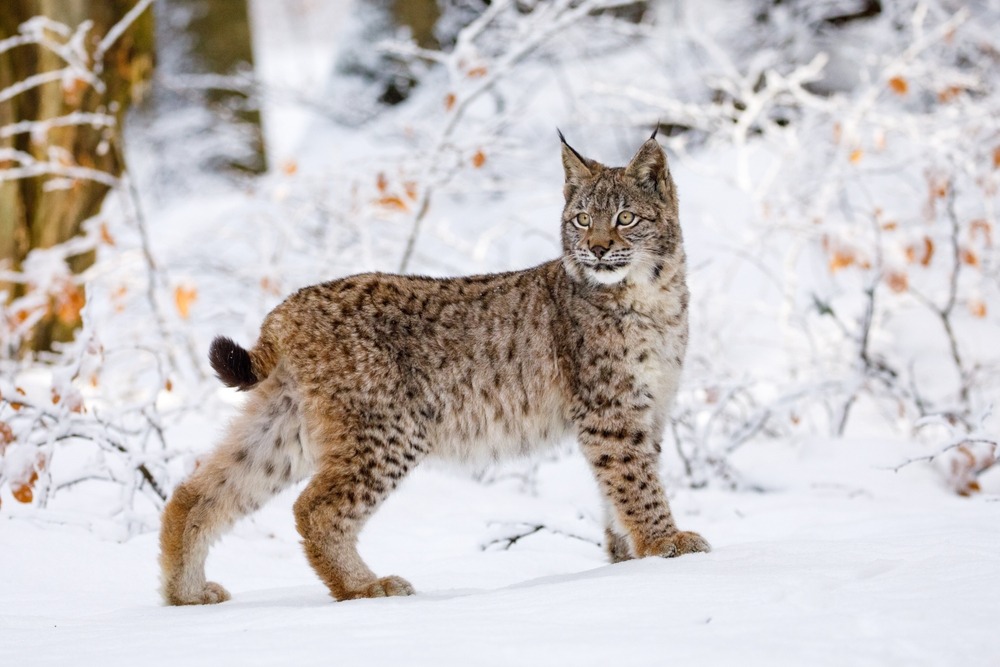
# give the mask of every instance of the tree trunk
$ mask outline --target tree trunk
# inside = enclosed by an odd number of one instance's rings
[[[49,119],[76,111],[113,113],[119,122],[112,128],[84,125],[56,126],[44,134],[20,133],[0,139],[0,147],[22,151],[41,161],[48,160],[52,147],[66,152],[76,164],[119,176],[122,170],[117,149],[122,119],[128,106],[150,74],[153,64],[153,12],[147,9],[104,54],[101,77],[107,88],[102,94],[83,81],[53,81],[25,91],[0,104],[0,128],[16,121]],[[31,249],[52,247],[80,233],[82,223],[98,213],[110,186],[90,179],[75,178],[65,187],[51,188],[54,176],[46,175],[0,182],[0,262],[18,271]],[[86,37],[86,50],[92,55],[101,39],[135,4],[135,0],[7,0],[0,4],[0,37],[15,35],[23,22],[39,14],[74,28],[85,20],[94,22]],[[83,293],[50,295],[50,309],[25,345],[32,350],[50,349],[52,342],[70,340],[78,325]],[[49,49],[28,43],[0,53],[0,90],[37,73],[60,69],[66,63]],[[92,252],[68,259],[71,270],[78,273],[94,262]],[[0,284],[10,297],[18,297],[31,286]],[[0,163],[0,170],[11,168],[11,163]]]
[[[186,44],[185,73],[231,75],[244,70],[254,71],[253,45],[248,4],[245,0],[166,0],[163,6],[168,9],[185,9],[189,18],[183,29]],[[267,166],[260,111],[248,104],[247,95],[233,90],[214,88],[205,91],[203,101],[196,97],[187,104],[205,104],[216,111],[218,117],[222,112],[221,122],[240,125],[247,130],[246,151],[241,155],[221,155],[210,160],[206,166],[214,171],[234,171],[238,173],[259,174],[266,172]]]

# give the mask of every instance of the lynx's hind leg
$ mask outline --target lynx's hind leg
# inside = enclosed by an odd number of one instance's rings
[[[238,519],[254,511],[283,489],[307,476],[311,471],[311,465],[304,451],[300,437],[299,405],[294,389],[279,373],[275,373],[253,390],[241,414],[231,424],[218,447],[197,468],[190,478],[177,488],[164,510],[160,539],[161,592],[166,603],[174,605],[219,603],[230,598],[224,587],[205,579],[205,563],[210,546]]]
[[[331,409],[317,419],[316,438],[327,450],[322,461],[317,463],[317,472],[295,503],[296,524],[309,562],[337,600],[406,595],[414,594],[413,586],[398,576],[377,577],[362,560],[357,550],[358,535],[367,520],[400,481],[428,452],[424,426],[419,420],[390,406],[384,409],[378,407],[366,412],[363,418],[347,416],[344,412]],[[335,413],[338,418],[335,423],[331,418]]]

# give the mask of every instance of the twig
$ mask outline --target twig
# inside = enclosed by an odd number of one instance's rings
[[[112,26],[101,40],[94,52],[93,58],[95,62],[95,69],[99,74],[103,68],[103,61],[104,55],[107,51],[128,28],[137,20],[139,16],[151,6],[153,0],[138,0],[131,10],[124,15],[117,23]]]
[[[471,104],[511,73],[513,67],[550,40],[557,33],[596,11],[631,4],[632,0],[585,0],[578,2],[567,0],[554,0],[537,6],[528,19],[540,26],[537,32],[510,43],[511,48],[490,65],[486,72],[470,90],[455,93],[454,104],[433,148],[427,153],[430,166],[426,186],[422,188],[398,271],[404,274],[408,268],[435,190],[450,179],[451,173],[441,167],[443,153],[450,149],[451,138]],[[474,41],[502,12],[512,5],[511,0],[501,0],[491,4],[484,13],[459,33],[455,47],[446,62],[452,82],[468,79],[467,74],[460,70],[455,58],[475,51]]]
[[[995,453],[1000,445],[997,440],[985,438],[964,438],[957,442],[954,442],[942,448],[936,453],[924,456],[909,459],[896,466],[891,466],[883,469],[897,472],[907,466],[920,462],[932,462],[938,457],[947,452],[963,446],[975,444],[986,444],[992,447]]]
[[[525,529],[512,535],[506,537],[493,539],[481,546],[484,551],[494,546],[498,546],[503,550],[508,550],[522,539],[543,531],[569,538],[579,540],[597,546],[601,546],[599,542],[595,540],[564,531],[552,528],[544,524],[519,523],[513,525],[519,525],[526,526]]]

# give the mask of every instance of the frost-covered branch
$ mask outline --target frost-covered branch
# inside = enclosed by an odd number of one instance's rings
[[[454,151],[453,136],[473,104],[486,93],[492,91],[504,79],[514,73],[517,65],[528,56],[551,41],[557,34],[596,12],[630,4],[630,0],[556,0],[538,5],[528,14],[517,13],[513,0],[501,0],[490,4],[480,16],[458,33],[454,48],[446,55],[433,58],[437,62],[444,65],[449,76],[450,90],[445,99],[446,116],[435,140],[426,154],[426,175],[410,219],[410,230],[398,269],[402,274],[408,269],[435,191],[448,182],[455,173],[452,160],[446,159],[445,155]],[[505,15],[512,21],[507,30],[513,34],[492,54],[479,39]],[[411,46],[397,47],[387,44],[386,49],[400,54],[407,53],[429,58],[424,52],[416,53]]]
[[[742,269],[774,287],[781,301],[770,307],[787,354],[769,378],[735,382],[724,361],[713,358],[714,371],[688,375],[674,435],[689,478],[702,476],[706,466],[727,477],[724,439],[745,435],[783,434],[812,428],[846,436],[860,411],[881,413],[887,424],[905,432],[928,415],[948,415],[960,429],[940,444],[953,451],[974,432],[972,416],[997,398],[997,384],[983,370],[1000,362],[974,341],[999,334],[993,315],[997,294],[996,209],[1000,93],[996,83],[997,45],[989,26],[998,27],[994,15],[969,6],[956,12],[946,3],[930,1],[892,8],[866,22],[854,20],[827,52],[800,48],[815,41],[808,22],[726,33],[697,19],[696,3],[683,3],[666,23],[643,27],[651,36],[665,40],[692,70],[640,76],[628,82],[597,82],[590,87],[607,123],[643,125],[659,120],[674,131],[667,143],[684,163],[698,164],[695,151],[725,154],[711,175],[745,194],[753,207],[742,246],[732,240],[718,246]],[[694,290],[724,306],[705,313],[700,328],[709,337],[733,316],[733,302],[698,275]],[[802,387],[823,385],[824,389],[795,402],[795,408],[768,410]],[[915,429],[922,440],[933,436],[927,429]],[[867,59],[844,62],[856,52]],[[804,20],[792,11],[784,21]],[[853,68],[857,79],[842,80]]]
[[[601,543],[593,538],[582,536],[573,532],[551,527],[542,523],[521,523],[494,522],[489,524],[502,532],[503,536],[490,539],[482,544],[480,548],[485,551],[490,549],[509,550],[523,539],[541,533],[545,533],[582,541],[600,547]]]

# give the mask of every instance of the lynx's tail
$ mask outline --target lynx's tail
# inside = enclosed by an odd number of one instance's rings
[[[212,342],[209,353],[210,363],[218,378],[227,386],[236,388],[241,391],[247,391],[267,377],[276,365],[277,355],[272,343],[262,335],[255,346],[249,352],[244,348],[228,337],[218,336]]]

